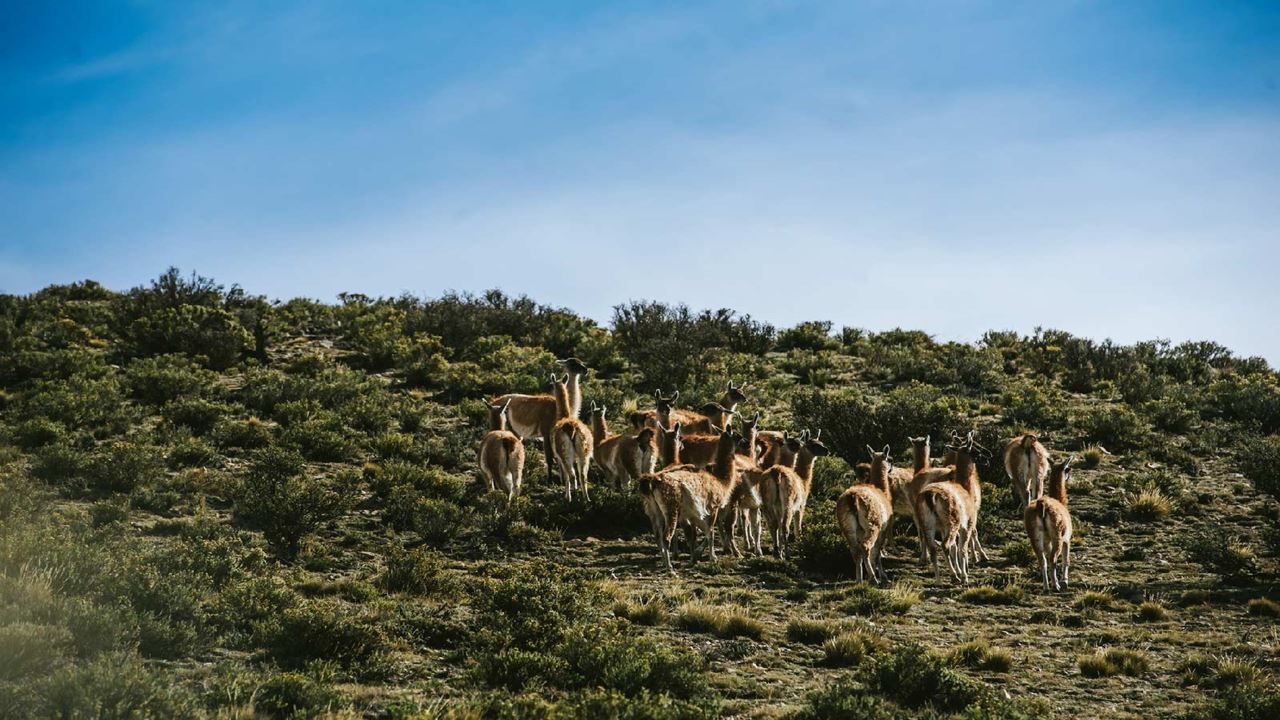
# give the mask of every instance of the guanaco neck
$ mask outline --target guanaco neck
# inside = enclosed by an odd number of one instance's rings
[[[794,454],[793,461],[793,468],[802,481],[808,486],[811,481],[814,464],[817,456],[803,446]]]
[[[664,467],[679,464],[679,441],[678,434],[674,431],[662,431],[660,441],[660,456]]]
[[[972,495],[976,497],[979,490],[976,470],[971,456],[967,450],[961,450],[957,452],[954,468],[954,480],[963,487]]]
[[[562,419],[576,417],[576,413],[573,413],[566,382],[556,382],[554,390],[557,418]]]
[[[887,495],[891,492],[889,476],[890,466],[885,462],[883,458],[877,455],[873,460],[870,470],[870,480],[872,485]]]
[[[507,430],[506,413],[505,409],[501,410],[495,410],[490,407],[489,414],[489,426],[491,431],[503,431]]]
[[[571,411],[572,417],[579,417],[581,410],[580,376],[576,373],[570,373],[567,385],[567,395],[568,405]]]
[[[925,469],[928,469],[930,465],[930,444],[926,441],[925,443],[913,444],[913,476]]]
[[[734,448],[735,444],[731,436],[727,432],[721,434],[717,446],[717,451],[713,465],[712,474],[724,484],[729,484],[736,474],[734,463]]]
[[[1055,467],[1051,473],[1045,495],[1052,498],[1066,506],[1068,501],[1063,469]]]
[[[594,444],[597,448],[608,437],[608,426],[603,412],[592,412],[592,428]]]

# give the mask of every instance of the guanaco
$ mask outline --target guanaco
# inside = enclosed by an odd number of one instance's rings
[[[721,513],[727,505],[740,478],[734,467],[734,449],[737,439],[729,429],[720,434],[716,460],[710,472],[687,465],[674,464],[657,473],[643,475],[637,485],[647,514],[650,519],[658,545],[660,555],[670,571],[674,572],[671,561],[671,541],[677,526],[685,524],[691,562],[696,562],[700,554],[695,541],[695,531],[703,534],[703,545],[712,560],[716,559],[714,533],[721,521]]]
[[[882,564],[882,548],[887,539],[887,530],[892,524],[894,515],[890,481],[892,464],[889,445],[879,453],[868,445],[867,449],[872,459],[869,470],[870,484],[856,484],[847,489],[838,499],[836,505],[837,522],[847,542],[854,564],[855,579],[860,582],[870,579],[879,584],[888,580]]]
[[[552,448],[565,484],[565,500],[572,500],[573,490],[578,489],[589,501],[588,473],[594,442],[591,430],[572,413],[568,388],[568,377],[557,379],[553,373],[554,394],[559,418],[553,427],[553,437]]]
[[[505,428],[509,401],[500,404],[489,405],[490,421],[491,430],[485,435],[480,446],[479,457],[480,468],[492,493],[499,485],[507,495],[508,504],[520,493],[525,453],[523,443],[519,437]]]
[[[1052,464],[1046,493],[1030,503],[1023,514],[1025,528],[1041,569],[1045,591],[1057,591],[1068,587],[1072,532],[1072,520],[1067,505],[1067,485],[1071,470],[1071,465],[1075,458],[1071,457],[1064,462]]]
[[[1019,511],[1025,510],[1030,502],[1044,494],[1044,480],[1050,469],[1048,451],[1039,441],[1038,435],[1031,433],[1026,433],[1021,436],[1009,440],[1005,447],[1003,456],[1006,472],[1012,483],[1013,490],[1019,502]]]
[[[795,463],[794,470],[800,481],[800,493],[795,499],[791,509],[794,517],[792,528],[793,536],[798,536],[802,531],[805,511],[812,484],[813,468],[817,457],[830,455],[831,451],[820,439],[823,430],[819,429],[816,434],[810,435],[807,429],[798,441],[798,447],[795,451]]]
[[[554,474],[555,456],[553,437],[553,429],[561,417],[554,394],[542,394],[534,395],[510,393],[493,399],[492,404],[510,403],[508,409],[509,429],[522,439],[542,439],[547,467],[547,476],[549,481]],[[575,357],[557,361],[565,366],[568,376],[567,382],[568,406],[573,417],[577,417],[580,406],[580,378],[588,372],[588,367]]]
[[[978,447],[971,431],[967,438],[952,445],[955,452],[955,462],[953,466],[926,471],[948,475],[947,481],[932,482],[922,489],[916,499],[916,517],[920,523],[929,558],[933,566],[935,579],[939,577],[938,553],[944,553],[954,578],[963,583],[967,582],[970,539],[976,532],[976,521],[980,496],[979,481],[972,457],[973,450]]]
[[[614,481],[615,487],[621,489],[624,483],[637,481],[642,474],[653,472],[657,460],[656,431],[652,428],[645,427],[635,434],[618,434],[610,435],[606,418],[607,407],[592,405],[591,412],[591,428],[594,441],[593,458],[606,475]]]

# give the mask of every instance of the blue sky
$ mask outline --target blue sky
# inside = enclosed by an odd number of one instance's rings
[[[920,327],[943,339],[975,340],[984,330],[1056,327],[1099,339],[1212,339],[1280,366],[1280,282],[1280,4],[1259,2],[814,3],[761,1],[710,3],[219,3],[12,3],[0,14],[0,291],[26,293],[52,283],[91,278],[121,289],[145,282],[172,264],[275,297],[502,289],[606,319],[615,302],[646,298],[733,309],[782,325],[813,318],[870,328]]]

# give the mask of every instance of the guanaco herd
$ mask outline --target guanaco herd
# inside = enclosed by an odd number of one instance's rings
[[[523,439],[542,439],[549,477],[558,471],[567,501],[577,492],[589,500],[588,472],[592,459],[618,488],[635,485],[651,525],[662,562],[673,574],[672,549],[676,529],[682,528],[691,563],[705,551],[715,560],[717,533],[725,550],[741,556],[737,538],[740,523],[747,551],[763,554],[762,531],[767,526],[774,555],[786,558],[788,542],[801,533],[816,458],[831,453],[817,433],[759,430],[760,413],[748,420],[736,411],[747,399],[741,387],[730,382],[720,401],[702,405],[697,412],[675,407],[680,395],[655,392],[655,408],[629,414],[627,432],[611,434],[603,405],[590,407],[590,427],[581,421],[581,379],[589,370],[579,359],[559,360],[566,373],[551,376],[552,394],[505,394],[489,402],[489,427],[479,450],[479,465],[491,491],[501,489],[511,501],[520,491],[525,457]],[[952,437],[940,466],[931,465],[930,436],[911,437],[913,467],[893,467],[891,448],[867,448],[871,460],[855,468],[860,481],[840,494],[835,509],[838,526],[847,541],[857,581],[888,582],[882,559],[896,518],[912,520],[917,531],[921,561],[932,565],[935,578],[940,578],[940,555],[956,581],[967,583],[969,562],[989,559],[976,530],[983,496],[974,457],[988,452],[969,435]],[[1054,463],[1036,435],[1029,432],[1006,443],[1003,458],[1046,589],[1061,590],[1068,585],[1072,530],[1066,491],[1073,458]]]

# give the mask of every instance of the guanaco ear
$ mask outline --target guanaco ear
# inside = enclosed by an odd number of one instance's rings
[[[678,421],[673,425],[672,431],[678,435],[681,433],[683,423]]]
[[[884,456],[887,460],[889,458],[891,453],[890,446],[886,444],[883,451]]]
[[[714,423],[710,423],[710,426],[714,434],[724,434],[725,430]]]
[[[678,400],[678,399],[680,395],[680,391],[676,390],[673,394],[671,398],[671,402],[673,403]]]
[[[660,388],[655,390],[653,394],[654,394],[655,399],[659,399],[660,400],[662,396],[662,392]]]
[[[813,437],[812,439],[815,441],[820,441],[822,430],[820,427],[817,432]]]
[[[508,409],[511,403],[511,399],[509,397],[504,404],[503,403],[501,411],[504,412]]]
[[[870,456],[873,458],[877,455],[876,451],[868,444],[865,446]]]

